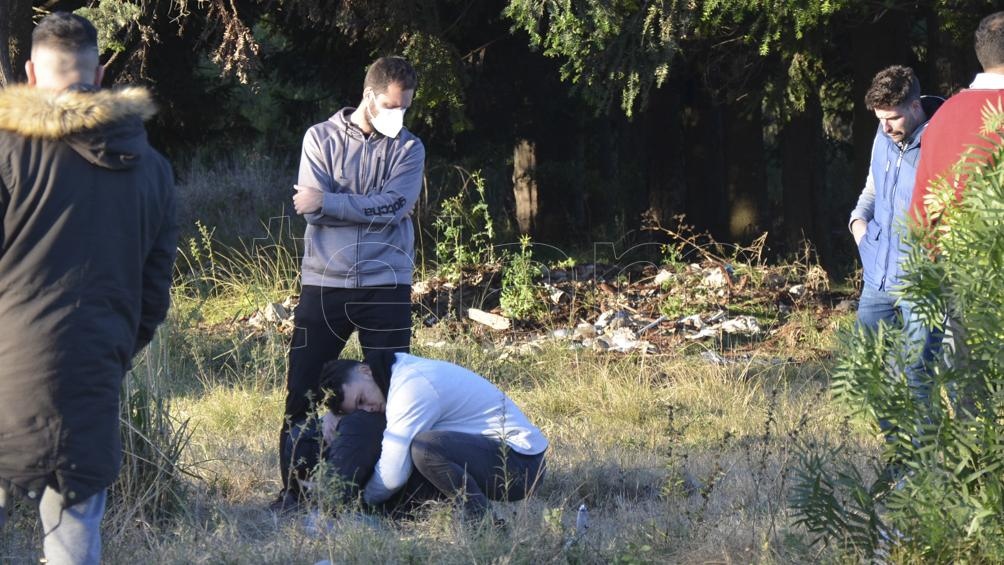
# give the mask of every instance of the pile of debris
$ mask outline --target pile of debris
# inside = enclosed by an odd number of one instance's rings
[[[413,312],[428,326],[448,324],[508,353],[526,354],[540,349],[546,341],[570,348],[619,353],[660,353],[690,342],[708,341],[711,347],[727,341],[731,344],[757,344],[780,330],[795,309],[812,309],[818,317],[854,309],[853,300],[831,293],[825,271],[817,266],[804,269],[791,266],[769,267],[734,266],[715,262],[700,264],[678,265],[656,268],[651,265],[622,267],[614,265],[592,264],[560,269],[545,269],[532,290],[545,313],[532,321],[508,316],[500,305],[502,275],[497,265],[466,271],[458,282],[433,278],[413,284]],[[253,331],[275,330],[286,334],[293,332],[296,297],[288,297],[284,302],[268,304],[243,321]]]

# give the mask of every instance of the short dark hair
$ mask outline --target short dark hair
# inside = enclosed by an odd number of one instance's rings
[[[1004,65],[1004,11],[988,15],[982,19],[975,33],[975,49],[977,57],[984,70]]]
[[[98,45],[97,30],[91,22],[82,16],[66,12],[55,12],[42,19],[32,32],[32,47],[46,47],[60,50],[66,52],[79,52],[88,49],[97,49]]]
[[[920,98],[920,83],[912,68],[895,64],[883,70],[876,74],[865,96],[865,103],[868,110],[883,109],[889,109]]]
[[[344,359],[337,359],[326,362],[322,367],[319,379],[319,386],[322,396],[322,404],[335,414],[341,413],[341,406],[345,399],[344,385],[352,382],[359,378],[358,367],[364,364],[360,361]]]
[[[378,59],[369,66],[364,82],[364,88],[372,88],[374,92],[378,94],[385,93],[390,84],[397,84],[404,90],[413,90],[417,88],[418,80],[417,73],[411,64],[404,58],[397,56],[386,56]]]

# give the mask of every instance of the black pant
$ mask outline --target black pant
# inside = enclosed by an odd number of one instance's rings
[[[338,358],[353,331],[357,331],[364,354],[380,349],[408,352],[411,334],[410,285],[391,287],[347,289],[312,286],[303,286],[294,317],[296,325],[290,344],[284,419],[280,435],[280,471],[284,489],[298,494],[298,486],[289,480],[292,473],[301,479],[316,465],[319,449],[318,432],[314,423],[308,416],[320,398],[318,387],[320,368],[328,361]]]
[[[436,430],[420,432],[413,440],[410,449],[415,471],[444,495],[450,497],[465,495],[464,510],[467,517],[480,517],[488,508],[488,500],[518,501],[529,495],[542,479],[545,472],[544,453],[529,455],[518,453],[502,442],[482,435]]]
[[[484,436],[445,431],[432,430],[418,434],[412,442],[410,450],[415,467],[405,486],[393,497],[381,506],[380,510],[392,514],[406,513],[421,502],[432,499],[452,498],[465,494],[464,509],[467,515],[475,518],[484,514],[488,507],[488,500],[520,500],[529,495],[543,477],[545,471],[544,454],[524,455],[512,450],[498,441]],[[345,501],[352,500],[372,475],[380,456],[382,435],[386,425],[385,414],[357,411],[342,419],[338,428],[338,435],[324,454],[331,468],[345,482],[351,485],[345,492]]]

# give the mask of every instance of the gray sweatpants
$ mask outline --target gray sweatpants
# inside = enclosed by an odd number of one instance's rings
[[[56,491],[47,487],[42,494],[39,504],[39,510],[44,533],[43,549],[47,562],[52,565],[96,565],[100,563],[101,548],[100,525],[106,505],[107,491],[104,490],[81,502],[64,509],[62,495]],[[8,519],[10,498],[5,490],[0,487],[0,529]]]

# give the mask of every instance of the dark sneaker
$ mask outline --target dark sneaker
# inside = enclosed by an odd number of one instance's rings
[[[297,496],[287,491],[281,491],[275,500],[268,505],[268,511],[282,515],[295,513],[301,510],[302,502]]]

